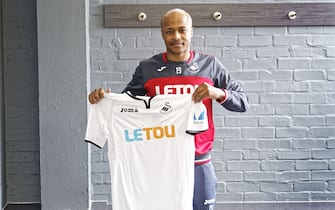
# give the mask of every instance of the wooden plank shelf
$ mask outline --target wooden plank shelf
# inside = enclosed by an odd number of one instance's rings
[[[175,8],[180,8],[189,12],[193,19],[193,26],[200,27],[236,26],[314,26],[318,25],[327,26],[335,25],[335,3],[247,3],[225,4],[227,3],[215,4],[193,4],[108,4],[104,5],[104,26],[107,28],[130,27],[160,27],[160,22],[162,15],[170,9]]]

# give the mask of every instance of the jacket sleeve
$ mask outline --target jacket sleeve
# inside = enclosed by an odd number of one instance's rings
[[[143,69],[140,67],[142,66],[141,63],[136,67],[135,73],[134,73],[131,81],[127,84],[125,88],[122,92],[123,93],[130,91],[133,95],[140,95],[142,96],[146,94],[144,87]]]
[[[233,79],[224,65],[216,58],[215,57],[214,62],[214,86],[218,88],[220,88],[224,90],[226,94],[225,100],[220,104],[228,110],[238,112],[244,112],[248,109],[250,105],[248,99],[248,98],[242,87],[240,83]]]

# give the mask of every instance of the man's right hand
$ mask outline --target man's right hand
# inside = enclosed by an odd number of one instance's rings
[[[105,91],[103,88],[100,88],[96,89],[89,94],[88,99],[91,104],[95,104],[97,103],[104,97]],[[110,93],[111,91],[112,90],[108,88],[107,91],[107,93]]]

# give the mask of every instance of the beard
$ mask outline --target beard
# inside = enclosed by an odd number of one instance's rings
[[[173,44],[169,45],[169,47],[167,49],[168,52],[174,55],[182,55],[189,52],[189,50],[188,46],[183,43],[181,44]]]

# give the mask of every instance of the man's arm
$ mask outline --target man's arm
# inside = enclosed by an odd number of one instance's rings
[[[218,59],[214,58],[213,63],[213,86],[209,84],[205,83],[201,84],[195,91],[193,95],[193,100],[196,102],[202,101],[203,99],[208,98],[215,100],[228,110],[236,112],[245,112],[250,105],[249,104],[248,98],[241,85],[237,81],[233,80],[225,67]]]

